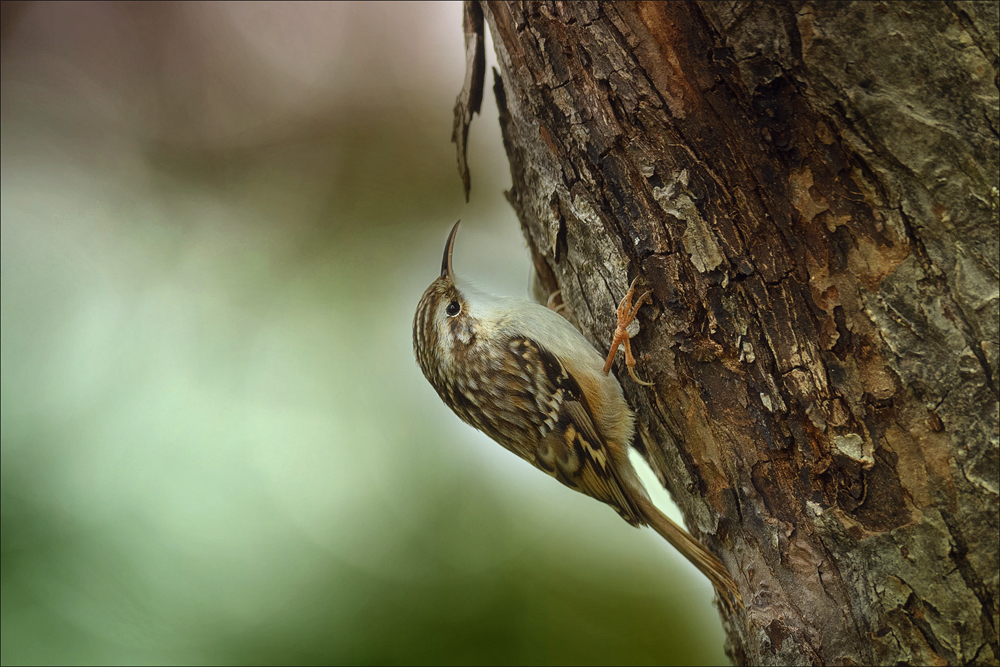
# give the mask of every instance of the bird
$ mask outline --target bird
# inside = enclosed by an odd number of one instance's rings
[[[611,349],[606,361],[574,326],[555,310],[526,299],[490,295],[456,280],[452,258],[460,221],[454,225],[446,241],[440,274],[427,288],[418,303],[413,320],[413,348],[419,368],[443,401],[459,418],[564,485],[607,504],[632,526],[649,526],[669,542],[710,580],[727,610],[742,605],[739,588],[719,559],[654,505],[627,455],[635,431],[634,416],[625,400],[620,382],[609,372],[619,345],[624,347],[627,367],[635,382],[649,386],[635,375],[628,328],[651,293],[647,292],[633,303],[635,279],[619,305]]]

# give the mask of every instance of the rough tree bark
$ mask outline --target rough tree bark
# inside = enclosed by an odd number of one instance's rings
[[[598,348],[606,351],[616,303],[635,274],[655,295],[640,316],[639,368],[656,387],[644,389],[620,374],[644,436],[637,445],[678,503],[695,535],[718,554],[741,585],[747,609],[726,619],[729,655],[739,664],[998,664],[998,616],[998,15],[998,3],[744,3],[471,3],[466,4],[466,30],[481,33],[485,16],[501,68],[494,85],[513,182],[509,197],[528,239],[544,291],[560,289],[571,316]]]

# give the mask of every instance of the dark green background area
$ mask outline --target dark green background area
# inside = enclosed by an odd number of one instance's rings
[[[699,664],[725,661],[710,585],[653,533],[628,527],[609,509],[562,487],[457,420],[421,376],[412,356],[410,325],[417,299],[438,270],[443,239],[455,218],[465,219],[455,258],[457,270],[492,292],[526,296],[530,265],[518,225],[501,193],[510,184],[491,98],[471,132],[472,203],[465,205],[450,143],[451,109],[463,75],[460,5],[26,5],[4,27],[2,78],[2,423],[2,649],[2,663],[604,663]]]

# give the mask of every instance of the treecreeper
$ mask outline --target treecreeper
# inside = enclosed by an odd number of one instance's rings
[[[447,238],[439,276],[428,287],[418,303],[413,324],[413,342],[416,359],[427,380],[458,417],[563,484],[611,506],[629,525],[652,527],[708,577],[726,608],[743,604],[737,586],[721,562],[686,531],[655,507],[629,459],[628,448],[634,434],[634,416],[626,402],[619,382],[609,371],[619,346],[624,347],[628,372],[640,384],[648,385],[636,376],[627,328],[650,295],[646,293],[633,303],[635,280],[617,308],[618,323],[606,361],[571,323],[552,309],[525,299],[489,295],[457,282],[452,260],[458,222]]]

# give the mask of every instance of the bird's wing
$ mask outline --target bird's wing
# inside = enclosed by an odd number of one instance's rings
[[[508,349],[512,352],[509,365],[530,387],[530,395],[534,397],[537,410],[534,426],[537,430],[537,445],[531,458],[524,456],[536,466],[568,486],[610,505],[630,524],[640,525],[646,522],[624,487],[618,469],[620,457],[627,457],[627,443],[609,443],[596,427],[587,398],[577,381],[556,356],[533,340],[526,338],[511,339]]]

